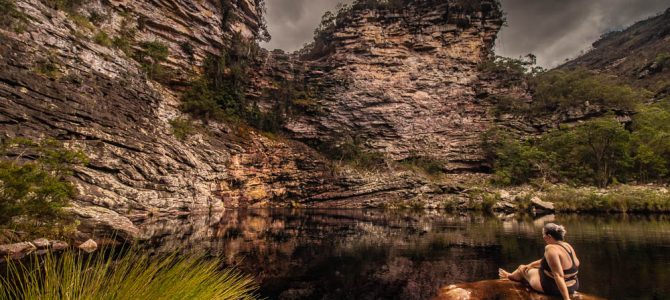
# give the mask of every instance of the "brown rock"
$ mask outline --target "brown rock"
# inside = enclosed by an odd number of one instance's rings
[[[33,241],[32,240],[32,244],[36,246],[38,250],[39,249],[44,249],[49,248],[50,244],[49,240],[45,238],[40,238]]]
[[[536,209],[538,210],[550,212],[554,212],[555,211],[555,207],[553,203],[541,200],[539,197],[535,196],[536,197],[532,197],[531,202],[532,206]]]
[[[97,248],[98,246],[96,242],[91,239],[90,239],[78,246],[78,248],[88,253],[91,253],[98,249]]]
[[[479,282],[452,285],[442,288],[434,300],[490,300],[500,299],[515,300],[549,300],[557,298],[541,294],[533,291],[529,288],[521,284],[507,280],[491,280]],[[603,298],[588,295],[580,293],[576,293],[571,299],[592,300],[602,300]]]
[[[52,240],[51,242],[50,240],[52,252],[53,251],[61,251],[66,249],[70,246],[66,242],[57,240]]]
[[[38,249],[32,243],[28,242],[23,242],[21,243],[17,243],[4,245],[0,245],[0,256],[9,256],[13,258],[19,258]]]

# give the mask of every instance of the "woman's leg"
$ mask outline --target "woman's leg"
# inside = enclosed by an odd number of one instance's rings
[[[538,292],[543,293],[543,290],[541,282],[540,273],[539,269],[533,268],[527,271],[525,275],[527,276],[525,277],[532,289]]]
[[[524,265],[520,265],[513,273],[510,273],[502,269],[499,269],[499,277],[502,279],[508,279],[512,281],[521,282],[524,278],[524,273],[528,267]]]

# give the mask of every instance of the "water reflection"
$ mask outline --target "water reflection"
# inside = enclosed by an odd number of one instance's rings
[[[203,252],[222,257],[227,264],[236,265],[248,273],[257,274],[263,296],[273,299],[427,299],[434,295],[440,285],[495,278],[499,266],[510,268],[540,257],[544,246],[540,234],[542,225],[549,220],[567,225],[569,241],[575,246],[582,262],[581,280],[584,292],[619,299],[666,299],[670,296],[670,219],[666,216],[550,216],[542,219],[520,218],[500,218],[475,214],[455,215],[433,212],[388,212],[372,210],[297,210],[269,209],[264,210],[231,210],[215,215],[190,217],[177,220],[158,220],[141,224],[145,236],[148,251],[167,252],[176,250]]]

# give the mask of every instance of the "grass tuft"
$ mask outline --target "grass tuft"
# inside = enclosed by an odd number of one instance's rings
[[[11,299],[39,299],[43,300],[58,299],[255,299],[256,286],[251,278],[232,269],[220,270],[218,260],[207,260],[197,257],[178,257],[174,255],[157,258],[150,258],[135,251],[129,252],[115,261],[112,255],[87,256],[80,253],[69,252],[57,257],[49,254],[42,258],[35,256],[27,263],[12,261],[8,262],[6,277],[0,277],[0,300]]]

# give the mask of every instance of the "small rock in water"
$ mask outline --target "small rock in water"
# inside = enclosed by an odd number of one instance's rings
[[[98,247],[96,242],[91,239],[88,240],[80,245],[79,246],[78,248],[88,253],[94,252],[97,248]]]
[[[49,247],[50,245],[50,243],[48,239],[44,238],[40,238],[33,241],[32,240],[32,244],[36,246],[39,249],[45,249]]]

